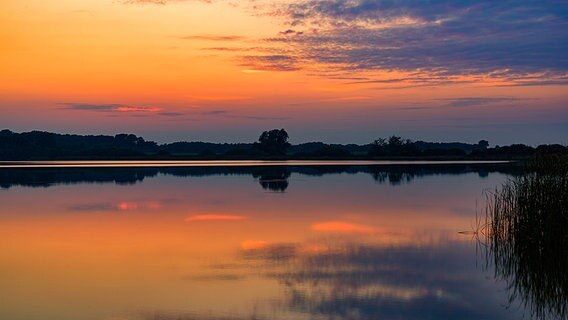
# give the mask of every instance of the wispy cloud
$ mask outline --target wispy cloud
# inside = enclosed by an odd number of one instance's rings
[[[233,47],[204,47],[206,48],[201,48],[201,50],[207,51],[211,51],[230,52],[241,52],[252,51],[255,49],[253,48]]]
[[[187,115],[185,113],[177,112],[160,112],[159,115],[167,117],[179,117]]]
[[[287,29],[287,30],[279,32],[279,35],[286,36],[300,36],[304,34],[304,32],[302,31],[297,31],[293,29]]]
[[[159,107],[149,106],[132,106],[121,104],[94,104],[72,103],[63,103],[65,109],[75,110],[82,111],[105,112],[122,113],[156,113],[162,111],[163,109]]]
[[[200,114],[207,115],[219,115],[228,113],[228,111],[226,110],[213,110],[209,111],[205,111]]]
[[[163,5],[171,3],[186,2],[192,2],[190,1],[197,2],[211,3],[214,1],[210,0],[123,0],[122,3],[127,4],[154,4]]]
[[[168,0],[126,0],[122,2],[126,4],[161,4],[161,5],[165,4],[169,2]]]
[[[161,108],[157,107],[139,107],[127,106],[123,105],[125,106],[119,106],[113,109],[113,111],[124,112],[158,112],[162,110]]]
[[[164,108],[155,106],[136,106],[121,104],[98,104],[76,103],[61,103],[61,109],[66,110],[100,113],[105,115],[107,117],[119,117],[123,116],[136,117],[158,117],[169,118],[172,120],[193,120],[185,118],[189,112],[169,111]]]
[[[436,100],[445,102],[447,106],[454,107],[471,107],[486,106],[503,104],[510,105],[510,103],[531,100],[533,99],[516,98],[510,97],[465,97],[461,98],[457,98],[439,99]]]
[[[293,71],[301,69],[298,58],[297,56],[291,55],[280,54],[278,55],[252,55],[244,56],[240,57],[242,66],[248,68],[247,70],[272,71]]]
[[[180,39],[189,40],[195,40],[214,41],[241,41],[247,39],[247,38],[243,36],[233,35],[188,35],[190,36],[186,36],[180,37]]]

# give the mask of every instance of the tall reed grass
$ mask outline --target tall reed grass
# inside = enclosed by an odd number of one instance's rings
[[[486,213],[485,235],[487,247],[487,262],[494,267],[496,277],[505,281],[508,285],[510,304],[520,301],[533,319],[568,319],[568,156],[550,156],[535,159],[528,163],[524,173],[513,178],[493,192],[488,194]]]

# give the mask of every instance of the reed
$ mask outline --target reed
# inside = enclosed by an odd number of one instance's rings
[[[528,163],[524,173],[514,177],[493,192],[489,193],[486,211],[486,223],[484,232],[487,248],[487,263],[494,267],[496,277],[506,281],[510,295],[510,305],[519,300],[530,314],[532,318],[543,319],[568,319],[568,156],[550,156],[537,158]]]

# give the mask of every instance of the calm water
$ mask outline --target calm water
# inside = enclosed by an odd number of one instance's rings
[[[463,231],[470,231],[476,226],[476,212],[483,213],[483,190],[493,189],[508,178],[508,165],[435,164],[427,165],[309,165],[267,166],[254,164],[248,166],[79,168],[0,168],[0,319],[190,320],[293,319],[520,319],[524,313],[519,301],[510,302],[506,284],[494,279],[491,266],[486,265],[480,244]]]

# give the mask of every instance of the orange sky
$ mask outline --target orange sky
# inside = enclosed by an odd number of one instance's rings
[[[568,119],[564,59],[556,69],[529,60],[525,69],[514,61],[503,61],[503,65],[487,66],[485,62],[472,71],[455,72],[463,62],[458,59],[440,67],[445,73],[425,69],[421,64],[406,66],[413,57],[387,66],[380,56],[365,56],[385,49],[371,41],[363,44],[342,38],[346,27],[325,24],[327,11],[318,12],[319,19],[292,23],[282,2],[166,1],[162,4],[148,3],[153,1],[83,0],[79,1],[45,0],[10,1],[0,0],[0,126],[17,131],[33,129],[82,133],[108,133],[131,132],[162,142],[176,140],[253,141],[262,130],[284,126],[291,134],[292,142],[317,141],[366,143],[379,136],[398,134],[414,139],[476,141],[484,138],[495,143],[525,142],[529,143],[566,142]],[[430,24],[443,24],[445,20],[431,22],[420,13],[389,20],[372,20],[340,15],[333,11],[338,21],[367,37],[374,32],[397,32],[403,28],[428,29]],[[419,49],[430,44],[426,35],[415,56],[423,57]],[[349,54],[361,50],[355,61]],[[432,60],[445,60],[433,53]],[[472,31],[472,39],[482,38]],[[462,12],[457,8],[448,15]]]

